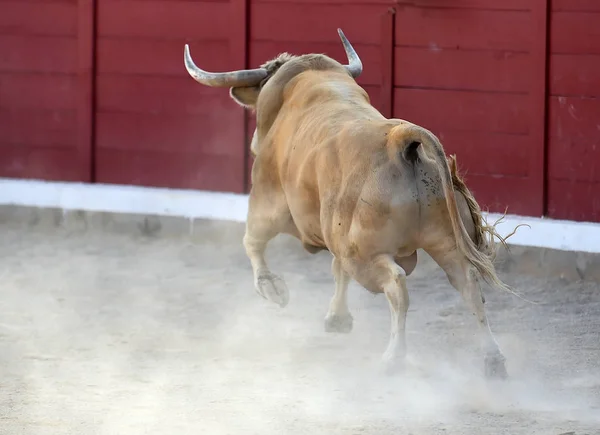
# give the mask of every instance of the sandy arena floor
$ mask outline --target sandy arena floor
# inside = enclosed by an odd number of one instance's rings
[[[410,363],[405,374],[388,376],[377,369],[389,335],[389,310],[384,296],[374,297],[352,282],[349,299],[355,329],[348,335],[326,334],[322,324],[333,289],[329,254],[309,255],[282,237],[269,248],[268,255],[273,271],[283,276],[290,288],[291,302],[284,310],[261,299],[253,290],[251,272],[241,244],[241,228],[235,227],[229,235],[194,240],[156,239],[114,234],[69,235],[39,230],[19,230],[0,225],[0,368],[0,434],[92,434],[205,434],[209,435],[370,434],[504,434],[517,435],[600,434],[600,286],[503,275],[504,279],[539,306],[486,288],[487,306],[491,324],[508,359],[509,382],[487,382],[481,377],[482,362],[474,337],[475,322],[439,269],[420,265],[409,281],[411,304],[407,323]]]

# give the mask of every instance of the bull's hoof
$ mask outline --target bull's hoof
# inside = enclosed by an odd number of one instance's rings
[[[401,352],[396,349],[392,347],[388,346],[388,348],[382,356],[381,359],[381,370],[384,375],[394,375],[399,374],[405,371],[406,365],[406,360],[405,353]]]
[[[508,378],[508,376],[505,365],[505,359],[503,355],[499,354],[494,354],[490,355],[486,355],[484,359],[485,374],[486,378],[491,379],[495,379],[504,380]]]
[[[325,331],[329,333],[351,333],[353,326],[353,318],[350,314],[340,315],[332,314],[328,314],[325,318],[324,323]]]
[[[268,300],[277,304],[281,307],[285,307],[289,301],[289,292],[284,281],[276,275],[269,272],[259,275],[255,287],[259,295]]]

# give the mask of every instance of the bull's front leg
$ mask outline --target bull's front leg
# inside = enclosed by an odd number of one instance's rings
[[[344,270],[340,260],[334,257],[332,263],[332,270],[335,280],[335,292],[330,302],[329,310],[325,318],[325,332],[331,332],[348,333],[352,330],[353,324],[353,318],[349,310],[347,302],[347,291],[350,280],[350,276]]]
[[[275,194],[267,195],[263,188],[253,186],[249,200],[249,208],[246,226],[246,230],[243,240],[246,253],[252,265],[255,289],[262,297],[283,307],[289,303],[289,292],[285,283],[281,278],[270,271],[265,259],[265,253],[268,242],[280,233],[285,232],[291,220],[284,196]]]

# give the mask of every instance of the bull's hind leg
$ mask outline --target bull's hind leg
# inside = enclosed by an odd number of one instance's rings
[[[390,340],[382,358],[385,368],[389,371],[400,368],[404,365],[406,354],[406,341],[405,328],[407,313],[409,305],[409,297],[406,282],[406,271],[395,262],[393,257],[384,254],[376,257],[370,262],[358,267],[350,266],[347,270],[353,270],[352,276],[368,290],[374,293],[384,293],[388,301],[391,315],[391,325]]]
[[[335,280],[335,292],[330,302],[329,310],[324,321],[326,332],[331,332],[348,333],[352,330],[353,324],[353,319],[348,307],[347,300],[347,291],[350,280],[350,276],[344,270],[341,262],[338,258],[334,257],[332,263],[332,270]]]
[[[246,230],[243,240],[244,247],[252,265],[255,289],[259,295],[283,307],[289,302],[289,293],[285,282],[279,277],[270,271],[265,259],[265,253],[268,242],[281,233],[287,233],[294,234],[295,230],[284,195],[277,192],[266,193],[264,189],[254,187],[250,194]]]
[[[505,358],[500,349],[500,348],[493,335],[485,312],[483,295],[473,267],[463,255],[454,250],[447,252],[428,252],[444,271],[453,287],[458,290],[466,304],[476,318],[478,325],[478,334],[482,350],[484,354],[484,361],[485,373],[487,377],[500,378],[506,378],[507,374],[505,366]]]

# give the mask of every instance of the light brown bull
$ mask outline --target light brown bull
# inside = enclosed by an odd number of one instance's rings
[[[416,266],[418,248],[426,250],[445,272],[450,282],[461,294],[477,319],[488,375],[506,376],[505,359],[489,328],[478,278],[483,277],[489,284],[507,288],[498,278],[492,263],[495,229],[483,223],[479,207],[456,171],[454,159],[447,161],[444,149],[434,134],[424,128],[400,119],[387,119],[371,105],[367,94],[355,81],[362,71],[362,63],[342,31],[338,30],[350,64],[344,65],[323,54],[290,55],[285,52],[257,69],[222,73],[209,73],[194,65],[186,45],[184,55],[186,70],[198,82],[208,86],[229,87],[232,98],[241,105],[255,110],[257,123],[251,148],[255,156],[244,245],[253,268],[255,288],[261,296],[284,307],[290,298],[285,283],[269,269],[264,256],[267,243],[281,232],[296,236],[309,252],[328,250],[333,254],[332,271],[336,282],[334,295],[325,319],[325,330],[333,332],[350,332],[353,321],[347,303],[347,290],[350,279],[354,279],[372,293],[385,293],[391,312],[391,337],[383,358],[386,363],[403,363],[406,351],[405,323],[409,302],[406,279]]]

